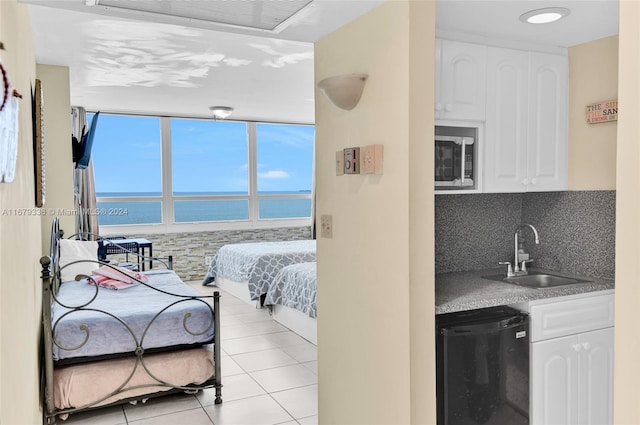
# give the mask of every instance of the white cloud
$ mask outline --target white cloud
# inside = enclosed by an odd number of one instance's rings
[[[314,56],[313,49],[298,53],[284,53],[275,49],[269,45],[263,44],[250,43],[249,46],[259,50],[268,55],[274,56],[274,58],[265,61],[261,64],[264,66],[276,68],[281,68],[287,65],[295,64],[305,60],[312,60]]]
[[[145,87],[166,86],[188,88],[199,87],[203,78],[208,76],[210,69],[225,65],[231,67],[248,65],[251,61],[235,58],[227,58],[224,54],[206,49],[202,51],[185,50],[180,39],[192,40],[202,37],[202,32],[170,26],[161,27],[139,23],[120,22],[106,20],[91,23],[92,28],[87,28],[94,38],[90,50],[84,53],[90,65],[86,68],[91,77],[90,86],[141,86]]]
[[[290,177],[289,173],[283,170],[272,170],[265,172],[261,173],[257,173],[259,178],[268,179],[285,179]]]
[[[223,61],[226,65],[232,67],[236,67],[243,66],[251,64],[251,60],[240,59],[236,58],[225,58]]]

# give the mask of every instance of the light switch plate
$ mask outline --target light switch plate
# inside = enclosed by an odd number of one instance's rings
[[[340,151],[336,151],[336,176],[339,176],[344,175],[344,150],[338,150]]]
[[[382,174],[383,152],[383,145],[376,144],[362,147],[360,150],[361,174]]]
[[[353,147],[351,148],[344,148],[344,174],[360,174],[360,147]]]
[[[326,238],[332,238],[332,215],[323,214],[322,216],[321,214],[321,237]]]

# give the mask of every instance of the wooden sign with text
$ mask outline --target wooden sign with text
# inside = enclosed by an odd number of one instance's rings
[[[613,121],[617,121],[618,111],[618,104],[617,100],[608,101],[589,105],[586,106],[586,121],[589,123],[595,123]]]

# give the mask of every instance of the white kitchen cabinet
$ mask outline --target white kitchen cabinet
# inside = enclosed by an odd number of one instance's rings
[[[484,183],[484,192],[514,192],[566,190],[568,134],[567,130],[568,112],[568,65],[566,56],[490,47],[487,53],[487,92]]]
[[[612,423],[613,367],[613,327],[579,334],[546,340],[531,344],[531,423],[537,425],[608,424]]]
[[[446,40],[436,39],[436,92],[435,119],[478,121],[485,121],[486,90],[486,57],[487,47],[483,45]]]
[[[614,308],[614,291],[602,291],[533,301],[513,306],[530,313],[530,424],[535,425],[574,425],[591,424],[604,425],[611,424],[613,420]]]

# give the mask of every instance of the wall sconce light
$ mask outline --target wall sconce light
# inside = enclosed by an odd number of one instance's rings
[[[235,108],[224,106],[210,106],[209,109],[214,119],[225,119],[230,116],[233,112]]]
[[[319,82],[318,86],[326,95],[334,105],[342,109],[349,110],[353,109],[358,103],[361,97],[368,74],[346,74],[327,78]]]

